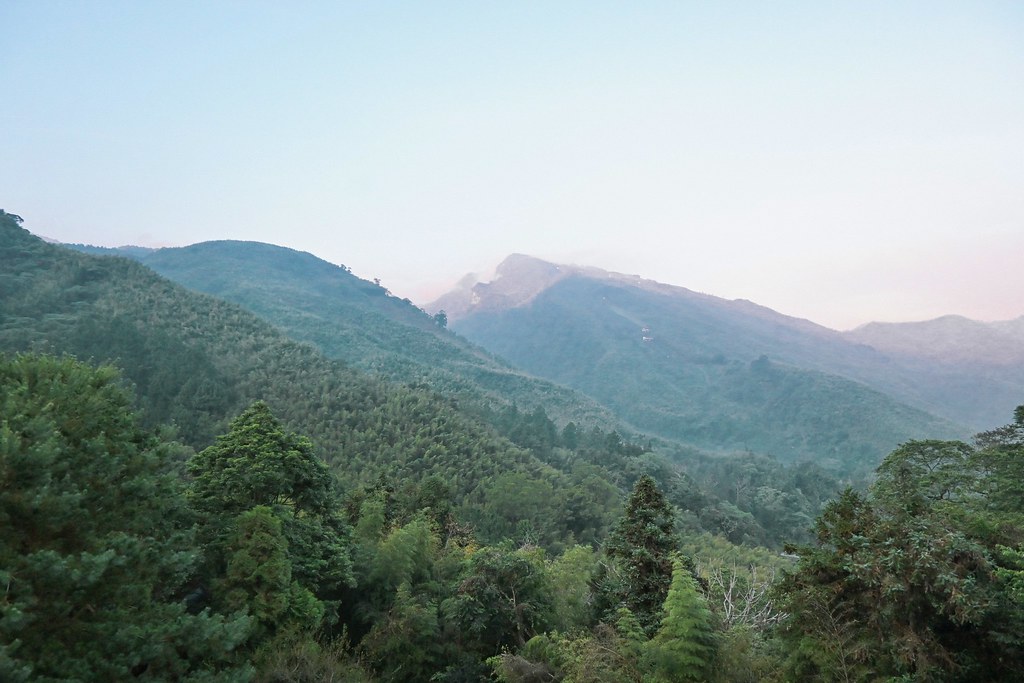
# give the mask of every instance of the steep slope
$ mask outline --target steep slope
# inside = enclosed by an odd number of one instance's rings
[[[446,484],[463,519],[474,524],[485,541],[514,535],[523,524],[530,525],[534,538],[548,545],[567,538],[595,538],[617,511],[622,491],[609,485],[585,488],[589,476],[603,481],[616,479],[599,468],[556,469],[453,408],[450,402],[426,391],[391,385],[323,357],[310,345],[294,342],[255,315],[237,306],[182,288],[129,259],[92,256],[45,243],[22,229],[12,215],[0,213],[0,352],[34,351],[73,354],[84,360],[113,361],[135,387],[138,402],[149,424],[174,423],[180,439],[196,448],[207,446],[232,417],[256,399],[265,400],[288,428],[308,436],[349,487],[373,483],[383,474],[407,488],[434,474]],[[510,480],[522,491],[542,491],[528,510],[508,506]]]
[[[732,302],[630,276],[562,266],[555,282],[524,278],[519,284],[499,283],[503,279],[517,279],[523,256],[499,268],[499,279],[488,288],[473,287],[469,294],[475,302],[451,323],[457,331],[531,372],[579,389],[610,406],[639,429],[713,449],[752,449],[790,460],[809,458],[872,466],[897,444],[911,437],[963,435],[967,432],[842,376],[821,372],[820,367],[861,367],[886,361],[878,351],[843,340],[839,334],[806,321],[789,318],[748,302]],[[503,306],[488,299],[488,289],[531,291],[520,306]]]
[[[617,433],[568,425],[560,432],[540,407],[524,413],[511,404],[487,416],[512,442],[455,406],[456,402],[421,389],[397,386],[325,358],[310,346],[290,341],[277,329],[238,306],[178,287],[137,262],[121,258],[91,256],[41,242],[19,227],[13,217],[0,213],[0,353],[28,349],[73,353],[84,359],[111,360],[123,368],[151,425],[174,421],[180,438],[199,448],[225,429],[227,421],[255,399],[264,399],[289,428],[309,436],[349,487],[390,486],[401,501],[448,491],[460,520],[471,523],[483,542],[509,537],[557,548],[571,542],[598,542],[619,513],[623,495],[643,472],[653,475],[680,513],[680,529],[721,533],[733,541],[775,546],[804,537],[810,520],[840,484],[815,466],[785,469],[767,457],[712,458],[689,448],[669,446],[660,454],[627,442]]]
[[[616,420],[609,412],[578,392],[527,376],[451,332],[407,300],[392,297],[384,287],[353,276],[347,268],[331,264],[308,253],[256,242],[214,241],[190,246],[146,251],[96,248],[73,245],[76,249],[127,255],[140,261],[162,275],[189,288],[239,304],[277,326],[293,339],[313,343],[327,356],[405,384],[424,384],[439,392],[458,397],[460,401],[502,405],[513,402],[530,407],[542,405],[550,416],[563,423],[571,420],[581,424],[615,425]]]
[[[432,311],[443,305],[459,330],[458,320],[490,311],[495,312],[526,304],[548,287],[572,275],[595,281],[664,295],[678,306],[675,314],[685,316],[690,330],[700,333],[692,342],[701,352],[750,361],[765,353],[773,360],[796,367],[846,377],[887,394],[901,402],[975,430],[995,428],[1024,397],[1024,318],[998,323],[979,323],[951,316],[926,323],[872,324],[844,334],[743,300],[731,301],[627,275],[574,266],[537,265],[537,259],[516,255],[498,267],[496,279],[488,283],[468,282],[426,308]],[[492,292],[519,291],[518,304],[511,304]],[[554,273],[557,277],[537,278],[537,272]],[[954,348],[959,356],[948,355]]]

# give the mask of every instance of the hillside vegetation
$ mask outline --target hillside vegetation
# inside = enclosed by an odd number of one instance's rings
[[[154,250],[102,249],[73,245],[76,249],[129,256],[181,285],[237,304],[267,320],[296,340],[313,343],[324,355],[399,383],[423,385],[448,396],[457,396],[464,407],[517,404],[531,409],[540,404],[554,420],[587,425],[614,425],[615,417],[588,397],[547,381],[532,378],[447,330],[441,322],[405,300],[394,297],[380,284],[360,279],[343,266],[334,265],[307,253],[256,242],[214,241],[185,247]]]
[[[884,458],[871,488],[834,494],[837,483],[812,462],[785,467],[754,452],[718,458],[672,443],[633,444],[615,431],[552,421],[543,407],[482,401],[467,415],[449,398],[423,388],[396,385],[334,361],[234,304],[184,289],[130,259],[86,255],[42,242],[20,228],[20,218],[0,212],[0,596],[0,680],[22,683],[35,680],[332,681],[362,682],[703,681],[718,683],[805,680],[1018,680],[1024,664],[1019,634],[1024,627],[1023,405],[1009,425],[977,436],[973,444],[933,439],[907,442]],[[788,554],[736,545],[788,541]],[[755,358],[750,373],[776,373],[774,362]]]
[[[68,353],[82,359],[116,364],[132,384],[145,425],[172,424],[181,440],[197,449],[207,446],[234,416],[255,400],[264,400],[288,428],[308,436],[347,489],[380,485],[415,499],[420,483],[439,476],[461,522],[472,524],[483,539],[517,536],[551,547],[602,539],[625,492],[645,471],[654,474],[690,529],[726,534],[732,541],[776,545],[805,535],[804,526],[838,484],[827,475],[813,476],[800,489],[796,476],[769,462],[757,469],[756,483],[773,492],[769,503],[714,488],[710,476],[748,468],[741,460],[722,462],[691,451],[683,452],[694,474],[688,475],[664,456],[629,442],[607,426],[556,425],[541,405],[530,411],[481,405],[468,414],[452,400],[423,387],[396,385],[324,357],[312,346],[293,341],[272,325],[238,306],[182,288],[136,262],[118,257],[88,255],[42,242],[25,231],[8,215],[3,226],[0,318],[0,350]],[[777,507],[784,499],[793,508],[784,514]]]
[[[445,519],[444,482],[436,478],[412,500],[379,485],[346,500],[310,440],[285,428],[262,400],[247,407],[210,446],[181,462],[182,448],[139,426],[113,368],[94,368],[70,359],[25,353],[0,364],[0,565],[6,590],[0,604],[0,676],[3,680],[372,681],[700,681],[878,680],[1013,681],[1024,668],[1024,523],[1021,488],[1024,406],[1017,408],[1013,423],[967,443],[935,440],[909,442],[886,457],[866,495],[847,490],[817,518],[815,544],[791,548],[798,561],[778,578],[780,560],[680,531],[671,505],[652,477],[640,476],[600,550],[581,544],[551,554],[531,543],[506,540],[480,546],[472,531]]]
[[[986,324],[953,315],[920,323],[873,323],[848,332],[838,332],[804,320],[791,317],[745,300],[729,300],[641,278],[584,267],[552,264],[515,254],[502,263],[490,283],[468,279],[426,308],[447,310],[456,329],[464,329],[471,319],[519,308],[528,309],[535,298],[570,278],[582,278],[594,284],[634,290],[636,297],[644,299],[644,320],[632,321],[651,328],[655,339],[666,339],[665,331],[689,356],[711,358],[719,356],[748,363],[763,355],[780,364],[837,376],[861,383],[898,401],[974,430],[997,426],[1024,393],[1024,336],[1020,335],[1021,319]]]
[[[639,430],[712,450],[748,450],[771,454],[786,461],[814,460],[845,472],[871,471],[888,451],[907,439],[929,435],[956,436],[964,432],[953,425],[849,379],[790,365],[766,354],[801,334],[798,330],[758,317],[744,319],[746,330],[732,322],[735,313],[699,295],[677,295],[627,283],[573,274],[544,289],[523,306],[472,313],[452,323],[460,333],[530,372],[573,387],[606,404]]]

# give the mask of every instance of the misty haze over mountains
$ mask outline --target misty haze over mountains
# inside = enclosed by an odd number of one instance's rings
[[[729,300],[630,275],[583,266],[554,264],[518,253],[505,259],[488,282],[468,275],[453,291],[420,308],[311,254],[259,243],[223,241],[159,250],[78,248],[128,256],[187,286],[241,304],[333,357],[401,382],[425,382],[443,391],[466,389],[527,406],[541,404],[555,419],[607,424],[612,413],[629,430],[714,451],[751,451],[771,454],[785,461],[813,460],[834,468],[868,470],[895,445],[913,437],[961,437],[1002,423],[1024,393],[1024,341],[1021,321],[980,323],[952,316],[924,323],[872,324],[844,333],[743,300]],[[436,316],[443,311],[454,336],[438,326]]]
[[[992,427],[1018,402],[1024,383],[1024,318],[986,324],[951,315],[933,321],[906,323],[871,323],[843,333],[742,300],[732,301],[629,275],[576,266],[558,265],[515,254],[502,263],[491,282],[463,281],[460,287],[426,306],[428,311],[445,309],[456,330],[528,370],[544,375],[542,363],[517,334],[517,329],[532,329],[535,340],[552,331],[559,332],[578,310],[570,299],[623,323],[623,333],[635,327],[637,340],[644,336],[639,330],[651,328],[649,346],[681,362],[720,355],[749,362],[763,355],[786,365],[843,376],[889,394],[911,405],[972,428]],[[631,293],[629,306],[608,303],[609,292]]]
[[[165,444],[186,495],[203,489],[204,500],[257,500],[236,481],[291,487],[272,504],[249,510],[272,519],[307,519],[307,507],[291,507],[310,479],[281,477],[300,460],[317,466],[340,530],[333,557],[361,578],[342,593],[338,616],[370,648],[384,611],[362,611],[374,595],[429,596],[427,633],[468,633],[472,628],[445,607],[462,598],[483,560],[498,559],[497,586],[509,585],[508,560],[535,558],[530,577],[572,577],[582,601],[620,584],[600,569],[615,557],[624,524],[663,531],[665,546],[759,577],[761,565],[821,577],[820,564],[807,569],[807,553],[829,553],[829,525],[848,525],[857,571],[901,571],[942,561],[968,590],[978,554],[955,537],[960,510],[994,511],[977,526],[997,542],[1018,527],[1006,527],[1002,511],[1020,509],[1019,445],[1024,406],[1012,411],[1015,423],[978,435],[977,447],[953,439],[971,439],[971,416],[999,409],[997,390],[1020,393],[1016,321],[989,326],[950,316],[923,324],[865,327],[854,337],[744,301],[731,301],[640,278],[514,255],[491,282],[466,282],[442,301],[452,314],[425,309],[312,254],[262,243],[221,241],[163,250],[75,248],[45,243],[21,228],[19,217],[0,212],[0,358],[26,380],[5,395],[6,462],[25,473],[9,480],[37,482],[31,496],[7,495],[12,510],[47,496],[73,453],[77,480],[92,488],[116,450],[102,435],[65,448],[55,458],[36,458],[54,430],[36,417],[66,412],[68,439],[97,423],[81,406],[101,409],[100,420],[123,420],[130,402],[140,421],[179,441]],[[335,538],[316,531],[274,543],[288,567],[303,567],[305,541]],[[378,583],[382,572],[404,571],[413,556],[425,569],[412,583]],[[92,394],[100,377],[126,394],[112,408]],[[16,404],[41,385],[53,394],[25,412]],[[935,581],[894,576],[912,591],[929,592]],[[216,602],[226,566],[207,570]],[[695,596],[714,606],[713,573]],[[505,601],[488,597],[473,603],[501,609]],[[65,385],[83,390],[84,400],[66,398]],[[112,505],[113,515],[131,518],[134,509]],[[588,629],[607,617],[581,614]],[[665,524],[648,521],[655,503]],[[640,680],[615,673],[594,680]],[[946,495],[968,476],[972,487]],[[222,457],[227,467],[196,465]],[[641,585],[625,594],[653,595]]]

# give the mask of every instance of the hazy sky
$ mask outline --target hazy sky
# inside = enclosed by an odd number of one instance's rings
[[[1024,2],[1003,2],[685,2],[244,2],[0,0],[0,156],[0,207],[23,216],[30,231],[63,241],[102,244],[182,245],[212,239],[251,239],[306,250],[382,283],[422,305],[467,272],[486,270],[511,252],[617,270],[730,298],[744,298],[840,329],[872,320],[910,320],[957,313],[984,320],[1024,315]]]

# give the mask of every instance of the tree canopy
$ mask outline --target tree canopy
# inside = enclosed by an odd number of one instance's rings
[[[226,678],[246,675],[232,660],[232,652],[245,637],[249,619],[187,613],[182,591],[196,560],[190,522],[175,470],[179,450],[138,426],[127,394],[110,366],[95,369],[68,358],[27,355],[0,359],[0,580],[6,588],[0,600],[0,677],[4,680],[204,680],[216,672]]]

